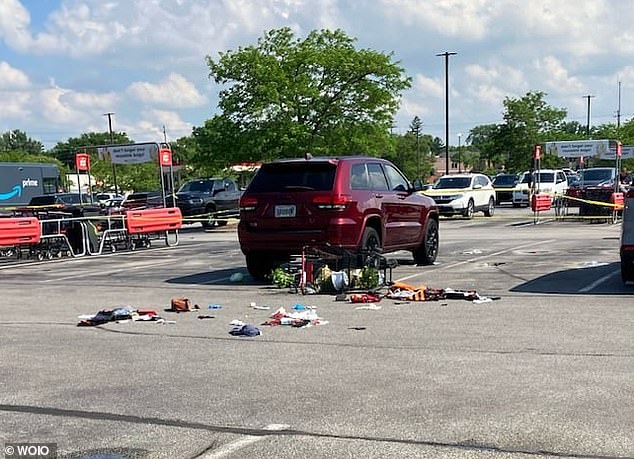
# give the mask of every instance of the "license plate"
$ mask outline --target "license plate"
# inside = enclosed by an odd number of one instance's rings
[[[278,205],[276,206],[275,207],[275,217],[278,218],[282,218],[295,217],[296,215],[296,206],[294,205]]]

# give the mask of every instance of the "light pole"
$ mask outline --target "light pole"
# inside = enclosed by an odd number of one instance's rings
[[[445,126],[445,145],[446,175],[450,174],[449,173],[449,56],[458,54],[455,52],[446,52],[442,53],[436,54],[437,57],[444,56],[445,60]]]
[[[587,118],[586,135],[589,139],[590,135],[590,99],[596,97],[592,95],[586,95],[582,97],[587,99]]]
[[[462,134],[460,133],[457,134],[458,138],[458,163],[459,173],[461,173],[461,138]]]
[[[114,115],[114,112],[109,112],[102,115],[108,117],[108,123],[110,139],[110,144],[113,145],[114,143],[112,127],[112,115]],[[115,194],[118,195],[118,190],[116,172],[116,168],[115,164],[112,160],[112,157],[111,157],[113,177],[114,187]]]

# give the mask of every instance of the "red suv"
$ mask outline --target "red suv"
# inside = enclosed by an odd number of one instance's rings
[[[433,264],[438,253],[438,210],[432,199],[417,192],[403,174],[388,160],[368,157],[342,157],[281,160],[263,164],[242,196],[240,202],[240,218],[238,233],[241,250],[245,254],[248,271],[255,279],[263,279],[276,266],[288,260],[290,254],[300,254],[304,247],[329,245],[359,253],[379,247],[383,252],[410,250],[418,264]]]

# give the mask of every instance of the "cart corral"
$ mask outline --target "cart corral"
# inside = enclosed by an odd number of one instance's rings
[[[0,259],[39,260],[67,257],[80,257],[88,255],[94,256],[121,251],[128,251],[150,247],[154,241],[163,240],[166,246],[178,245],[178,231],[182,225],[182,218],[179,208],[157,208],[128,211],[124,215],[110,216],[96,216],[75,218],[54,211],[38,212],[36,216],[19,215],[0,218]]]

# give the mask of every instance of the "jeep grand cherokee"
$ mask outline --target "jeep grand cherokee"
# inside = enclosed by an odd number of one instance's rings
[[[419,193],[393,164],[383,159],[367,157],[342,157],[281,160],[263,164],[240,199],[240,218],[238,233],[241,250],[245,254],[248,271],[254,278],[263,279],[276,266],[287,260],[291,254],[301,254],[303,247],[331,245],[358,253],[375,248],[388,252],[399,250],[410,250],[418,264],[430,264],[435,261],[438,250],[438,211],[432,199]]]

